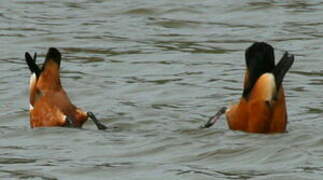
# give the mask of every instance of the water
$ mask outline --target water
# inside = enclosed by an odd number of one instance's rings
[[[0,9],[0,118],[0,179],[179,179],[262,179],[321,179],[323,174],[323,105],[322,101],[323,75],[322,67],[323,21],[323,1],[238,1],[234,0],[222,1],[166,0],[154,1],[144,0],[48,1],[36,1],[32,0],[18,1],[1,0]],[[250,134],[228,130],[224,117],[211,129],[198,129],[218,108],[238,100],[242,92],[242,75],[244,71],[244,50],[255,41],[266,41],[275,47],[277,60],[286,51],[295,54],[296,61],[284,80],[289,114],[288,133],[273,135]],[[112,128],[106,132],[98,131],[90,120],[83,129],[53,128],[30,129],[28,111],[28,83],[30,74],[24,59],[24,52],[38,52],[40,63],[49,47],[57,47],[63,54],[61,75],[63,84],[74,104],[94,113],[106,124]]]

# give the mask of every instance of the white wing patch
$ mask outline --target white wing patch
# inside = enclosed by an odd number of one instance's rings
[[[30,78],[29,87],[29,91],[33,91],[31,90],[35,87],[37,78],[36,79],[36,75],[37,74],[33,73]]]
[[[29,105],[29,109],[31,112],[34,108],[30,103]]]
[[[276,89],[275,78],[273,74],[268,74],[271,76],[269,76],[272,89],[271,90],[272,93],[271,93],[269,97],[270,99],[268,100],[272,100],[275,93],[276,93]]]
[[[34,103],[34,100],[36,92],[36,86],[37,78],[35,73],[33,73],[30,78],[29,87],[29,102],[30,100],[29,109],[30,111],[34,109],[33,107]]]
[[[264,82],[266,83],[262,84],[262,88],[264,89],[264,96],[265,94],[264,100],[271,102],[276,92],[276,88],[275,79],[274,75],[271,73],[266,73],[264,74],[260,77],[263,83]]]

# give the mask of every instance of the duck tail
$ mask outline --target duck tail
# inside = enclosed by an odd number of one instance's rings
[[[35,52],[33,59],[31,56],[27,51],[25,54],[25,59],[28,66],[31,72],[36,74],[37,78],[38,78],[41,72],[41,70],[37,64],[36,63],[37,54]]]
[[[274,68],[272,72],[273,73],[275,77],[275,81],[277,90],[279,90],[280,87],[282,83],[284,77],[287,72],[291,67],[294,62],[294,55],[290,54],[287,52],[285,52],[285,53],[279,62]]]

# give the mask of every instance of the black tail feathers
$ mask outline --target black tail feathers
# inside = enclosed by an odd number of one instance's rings
[[[31,56],[27,51],[25,54],[25,59],[28,66],[31,72],[36,74],[36,75],[38,78],[41,72],[41,69],[39,67],[36,63],[37,54],[35,52],[33,59]]]
[[[254,85],[258,79],[263,73],[272,72],[275,66],[274,57],[274,50],[272,46],[264,42],[256,42],[251,45],[251,46],[247,48],[245,53],[246,63],[248,74],[248,78],[245,85],[243,93],[243,97],[247,98],[249,95]]]
[[[276,86],[277,90],[279,89],[282,83],[284,77],[287,72],[290,68],[294,62],[294,55],[292,55],[287,52],[285,52],[285,53],[279,62],[275,67],[272,72],[274,74],[275,78]]]
[[[46,56],[46,61],[51,60],[55,61],[58,65],[60,65],[61,59],[61,53],[55,48],[52,47],[50,48],[49,49]]]
[[[248,75],[248,79],[246,80],[245,85],[243,92],[243,97],[248,98],[249,95],[254,85],[260,76],[265,73],[272,73],[274,74],[277,91],[281,86],[282,82],[285,75],[292,65],[294,61],[294,56],[285,51],[285,53],[277,65],[275,65],[274,56],[274,50],[272,46],[264,42],[256,42],[250,46],[246,51],[245,55]]]
[[[255,42],[249,47],[247,49],[245,53],[246,62],[247,68],[252,69],[256,69],[260,71],[270,72],[274,67],[275,66],[274,57],[274,50],[272,46],[271,45],[264,42]]]
[[[25,59],[28,66],[31,72],[36,74],[37,77],[39,77],[42,71],[46,65],[46,62],[50,61],[54,61],[56,63],[60,66],[61,58],[61,54],[56,48],[50,47],[47,53],[45,62],[41,69],[36,63],[37,54],[35,52],[33,59],[32,57],[27,51],[25,54]]]

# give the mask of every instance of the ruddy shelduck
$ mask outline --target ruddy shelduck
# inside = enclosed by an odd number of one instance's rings
[[[277,65],[275,65],[274,56],[274,51],[272,46],[263,42],[256,42],[246,50],[245,54],[246,62],[246,71],[244,75],[244,81],[242,97],[238,103],[228,107],[223,107],[213,116],[209,120],[203,127],[210,127],[218,120],[221,115],[225,113],[229,128],[233,130],[239,130],[252,133],[281,133],[286,132],[287,120],[287,112],[284,89],[282,85],[283,78],[294,62],[294,56],[285,51],[285,53]]]
[[[70,127],[74,127],[81,128],[88,118],[91,118],[96,125],[98,129],[102,130],[108,128],[97,119],[92,112],[85,112],[79,108],[72,104],[67,94],[63,88],[61,84],[60,77],[60,73],[61,53],[55,48],[49,48],[44,64],[41,69],[36,63],[36,52],[33,58],[31,56],[27,51],[25,54],[25,58],[29,68],[32,73],[30,78],[29,89],[30,113],[30,125],[32,128],[37,127],[65,126]]]

